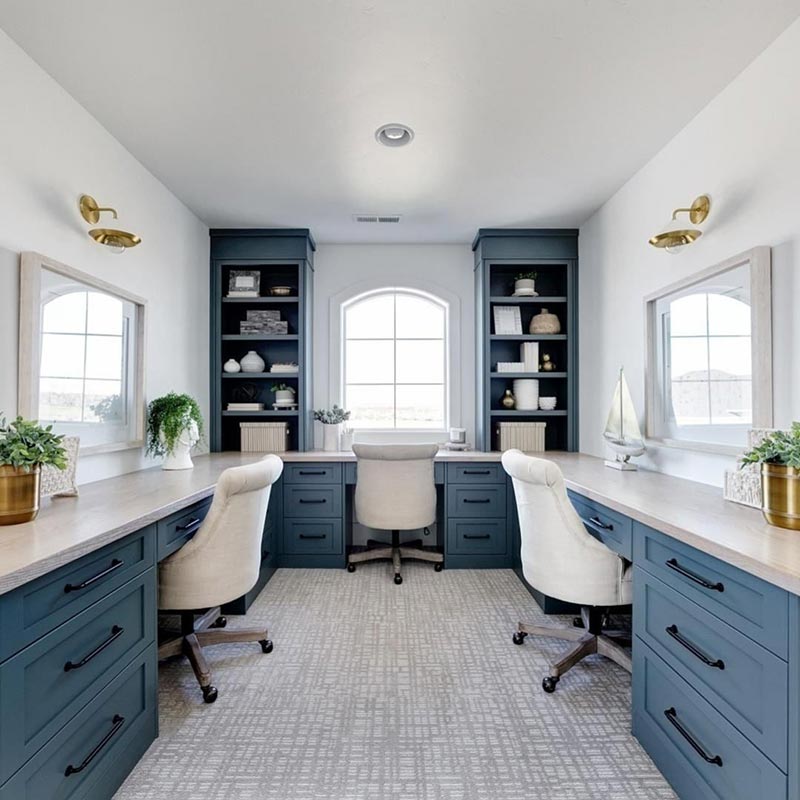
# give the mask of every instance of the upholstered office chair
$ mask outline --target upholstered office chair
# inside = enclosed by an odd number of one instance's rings
[[[522,569],[527,582],[545,595],[580,605],[585,629],[532,625],[520,622],[513,638],[515,644],[521,645],[529,634],[556,638],[574,642],[575,646],[551,667],[550,674],[543,679],[543,690],[553,692],[561,676],[586,656],[597,653],[606,656],[630,672],[631,660],[626,650],[610,637],[622,632],[603,631],[602,622],[608,608],[631,603],[631,565],[589,534],[568,498],[562,474],[557,465],[546,460],[527,456],[515,449],[503,453],[502,463],[506,472],[512,477],[520,524]]]
[[[225,470],[219,478],[209,512],[194,537],[175,553],[159,564],[159,611],[181,613],[181,634],[160,644],[158,654],[161,659],[183,654],[188,657],[203,693],[204,700],[209,703],[216,701],[218,691],[211,683],[211,673],[202,648],[209,645],[237,642],[259,642],[264,653],[272,652],[273,646],[264,627],[223,631],[227,620],[220,616],[220,606],[243,595],[254,586],[258,578],[261,559],[261,544],[271,487],[281,475],[283,464],[279,457],[271,455],[258,462]]]
[[[394,583],[402,584],[401,565],[402,559],[417,559],[435,563],[435,571],[441,571],[443,564],[443,554],[422,549],[421,540],[400,545],[400,531],[424,528],[434,523],[436,518],[436,490],[434,480],[434,458],[438,450],[438,445],[384,445],[354,444],[353,450],[357,458],[358,469],[355,496],[355,509],[358,522],[371,529],[392,530],[392,545],[370,540],[366,551],[349,554],[347,571],[354,572],[358,562],[389,559],[393,562]]]

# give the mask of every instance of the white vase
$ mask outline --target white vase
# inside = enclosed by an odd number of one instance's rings
[[[241,366],[236,360],[231,358],[226,361],[223,366],[224,372],[229,373],[237,373],[241,371]]]
[[[322,423],[323,435],[323,451],[330,452],[334,452],[339,450],[340,425],[336,424],[326,424]]]
[[[194,465],[191,458],[191,450],[195,444],[199,441],[199,433],[197,425],[193,420],[189,425],[181,434],[176,441],[172,450],[166,453],[164,462],[162,466],[163,470],[179,470],[192,469]],[[159,437],[164,443],[163,433],[160,433]]]
[[[514,290],[514,294],[517,296],[535,296],[535,279],[519,279],[515,281]]]
[[[351,430],[347,431],[342,431],[340,438],[340,444],[341,450],[347,452],[351,451],[354,443],[354,432]]]
[[[266,365],[264,360],[260,357],[256,351],[251,350],[240,361],[242,371],[246,373],[257,373],[264,372]]]

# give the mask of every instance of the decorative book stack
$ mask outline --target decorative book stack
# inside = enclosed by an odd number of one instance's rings
[[[256,402],[229,402],[227,405],[227,411],[264,411],[264,403]]]

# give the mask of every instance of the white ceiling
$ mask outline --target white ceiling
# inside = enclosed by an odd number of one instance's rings
[[[632,175],[800,14],[800,0],[365,0],[0,0],[0,26],[160,179],[210,226],[309,226],[319,241],[469,242],[479,226],[577,226]],[[376,144],[373,131],[386,122],[404,122],[416,130],[416,140],[407,148],[391,149]],[[358,225],[350,219],[353,212],[402,213],[400,225]],[[686,198],[667,198],[668,206]]]

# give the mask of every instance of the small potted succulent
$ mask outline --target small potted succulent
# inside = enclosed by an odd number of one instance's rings
[[[763,513],[769,523],[781,527],[800,531],[800,422],[794,422],[789,430],[777,430],[768,434],[760,443],[745,453],[741,460],[741,465],[752,464],[761,464],[763,499]]]
[[[61,470],[67,467],[66,453],[62,444],[63,436],[54,434],[51,425],[42,428],[37,422],[24,420],[20,416],[9,424],[3,416],[0,420],[0,525],[10,525],[31,521],[38,515],[40,498],[40,471],[42,465],[51,465]]]
[[[323,435],[323,450],[331,452],[339,450],[339,440],[341,424],[350,418],[350,412],[334,404],[331,409],[321,409],[313,411],[314,419],[322,423]]]
[[[192,469],[191,450],[200,440],[203,432],[203,420],[198,404],[190,395],[170,393],[152,401],[148,406],[147,429],[147,454],[154,456],[165,456],[163,470]]]
[[[295,389],[284,383],[280,383],[272,386],[270,390],[275,396],[275,404],[282,406],[294,405],[296,403],[295,396]]]
[[[537,277],[537,272],[532,271],[518,273],[515,278],[514,289],[514,296],[535,296],[535,281]]]

